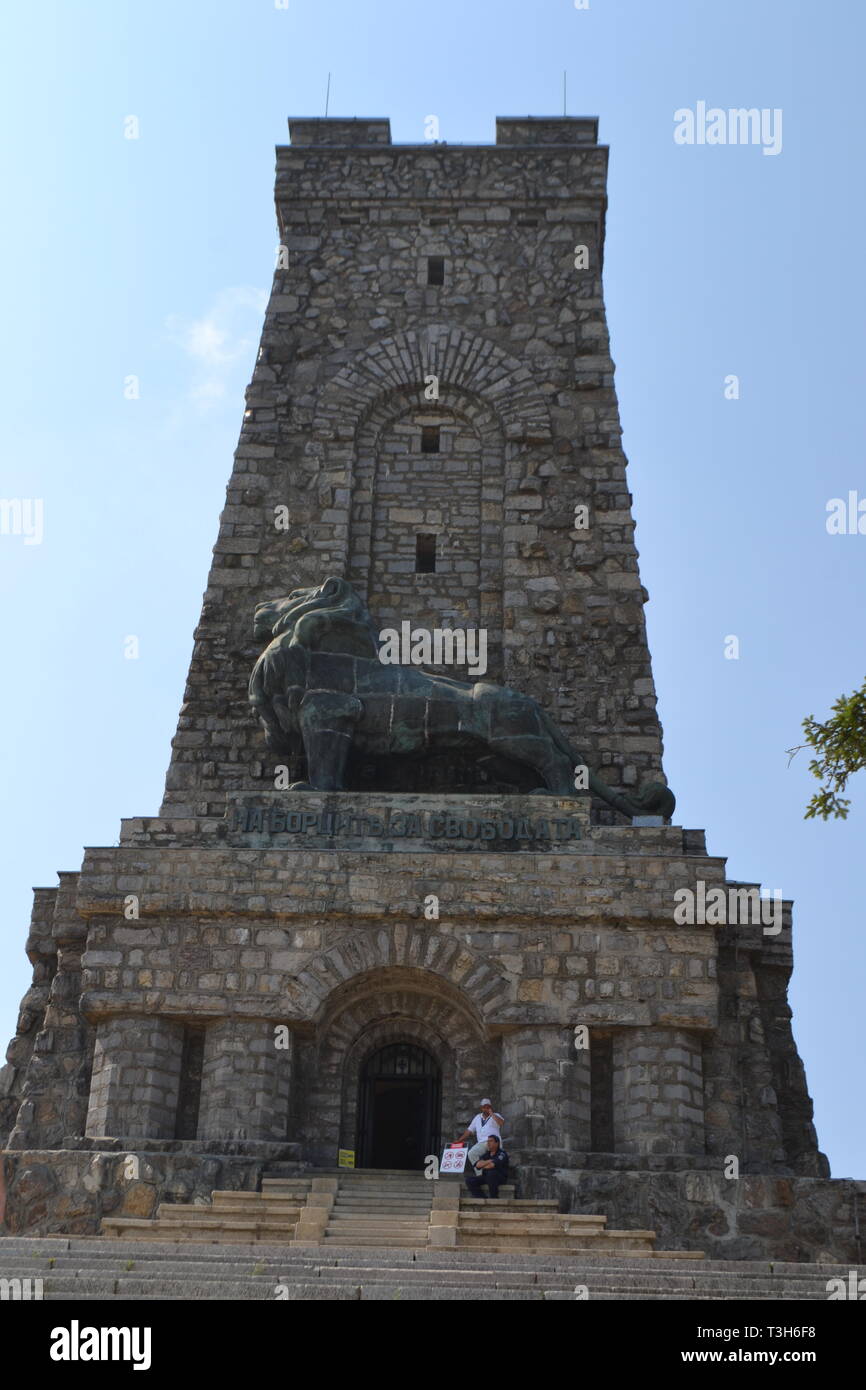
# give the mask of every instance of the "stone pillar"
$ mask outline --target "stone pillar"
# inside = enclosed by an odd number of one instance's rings
[[[286,1140],[294,1039],[290,1031],[287,1036],[289,1046],[276,1047],[275,1025],[270,1021],[232,1018],[209,1025],[205,1036],[198,1138],[217,1140],[242,1139],[279,1142]]]
[[[132,1137],[154,1139],[174,1139],[177,1112],[184,1025],[177,1021],[159,1017],[123,1016],[101,1022],[97,1029],[86,1131],[87,1136]]]
[[[505,1115],[504,1145],[514,1163],[522,1169],[533,1165],[568,1166],[570,1154],[590,1149],[590,1121],[589,1052],[575,1050],[573,1030],[559,1027],[528,1026],[504,1034],[502,1039],[501,1094],[494,1107]]]
[[[616,1153],[651,1154],[657,1153],[694,1154],[705,1152],[701,1036],[695,1033],[677,1029],[648,1027],[624,1029],[614,1036],[613,1059],[614,1134]]]
[[[737,943],[738,926],[728,926],[719,942],[717,967],[720,992],[719,1026],[705,1055],[707,1111],[707,1153],[719,1156],[720,1164],[730,1155],[738,1157],[743,1172],[768,1171],[773,1164],[788,1162],[770,1052],[768,1048],[752,955]],[[780,1001],[774,1001],[771,1015],[774,1021],[784,1017],[785,994],[783,985]]]

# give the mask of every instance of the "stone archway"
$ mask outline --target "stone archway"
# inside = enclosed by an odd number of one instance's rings
[[[315,1039],[306,1046],[302,1064],[307,1083],[301,1136],[305,1151],[318,1164],[333,1166],[338,1148],[356,1149],[359,1138],[359,1088],[364,1064],[371,1055],[391,1042],[422,1047],[434,1059],[441,1085],[440,1137],[456,1134],[476,1110],[479,1097],[499,1085],[499,1045],[491,1039],[482,1017],[469,998],[452,984],[428,971],[392,967],[363,973],[335,989],[324,1004]]]
[[[317,399],[306,453],[317,461],[319,494],[326,497],[332,544],[330,551],[321,551],[321,564],[342,575],[360,568],[363,576],[367,538],[363,521],[368,502],[371,442],[381,435],[395,402],[425,407],[425,383],[435,376],[442,408],[471,414],[487,457],[486,468],[502,469],[505,489],[514,489],[525,471],[526,460],[538,446],[548,447],[553,434],[548,404],[529,368],[484,337],[440,322],[380,340],[346,364],[323,387]]]

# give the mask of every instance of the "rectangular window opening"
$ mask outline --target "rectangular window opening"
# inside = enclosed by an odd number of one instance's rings
[[[427,262],[427,281],[428,285],[440,286],[444,285],[445,271],[445,264],[444,257],[437,257],[428,257]]]
[[[590,1062],[590,1110],[591,1148],[593,1152],[610,1153],[615,1151],[613,1100],[613,1037],[598,1034],[593,1031],[591,1035]]]
[[[191,1140],[197,1137],[205,1040],[205,1027],[197,1025],[185,1025],[182,1045],[181,1071],[174,1138],[180,1140]]]
[[[436,534],[417,534],[416,539],[416,573],[436,573]]]
[[[422,426],[421,443],[421,453],[440,453],[440,426]]]

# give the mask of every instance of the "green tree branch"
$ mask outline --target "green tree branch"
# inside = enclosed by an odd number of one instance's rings
[[[820,790],[813,795],[806,809],[805,818],[846,818],[851,804],[843,795],[850,777],[866,765],[866,679],[861,688],[849,696],[843,695],[832,705],[832,716],[822,723],[810,716],[803,721],[806,743],[788,751],[792,757],[803,747],[811,747],[819,755],[810,761],[809,770],[822,784]]]

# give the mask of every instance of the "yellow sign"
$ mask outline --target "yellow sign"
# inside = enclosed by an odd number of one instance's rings
[[[338,1149],[338,1166],[342,1168],[355,1168],[355,1152],[351,1150]]]

